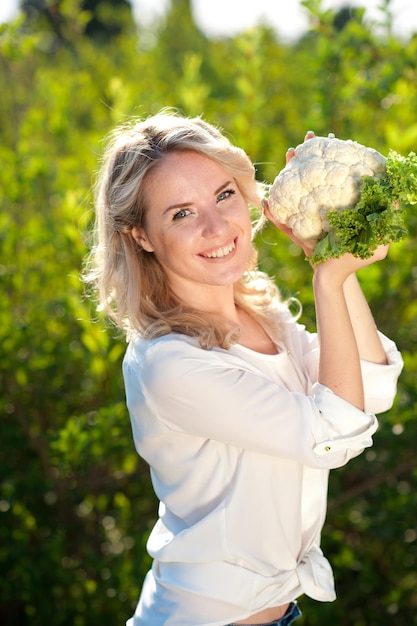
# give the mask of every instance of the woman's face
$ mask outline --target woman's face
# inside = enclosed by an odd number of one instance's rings
[[[145,229],[134,228],[132,232],[135,239],[146,251],[154,253],[162,267],[173,290],[183,301],[191,304],[203,296],[214,295],[214,288],[230,288],[242,275],[246,268],[251,248],[251,223],[248,207],[234,179],[217,163],[195,152],[188,151],[168,154],[147,177],[145,189],[145,198],[148,209]]]

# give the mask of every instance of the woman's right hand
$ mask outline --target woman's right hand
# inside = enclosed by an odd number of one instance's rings
[[[374,263],[385,259],[388,253],[389,245],[380,245],[374,252],[371,257],[364,259],[357,257],[350,253],[347,253],[337,258],[330,258],[314,267],[315,273],[320,275],[328,281],[333,281],[337,284],[343,284],[346,279],[352,274]]]

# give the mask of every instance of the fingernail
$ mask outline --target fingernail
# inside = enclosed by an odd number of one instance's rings
[[[290,151],[295,151],[295,148],[293,147],[291,147],[287,149],[287,153],[292,152]]]
[[[331,138],[335,138],[335,134],[333,133],[328,133],[328,138],[333,139]]]

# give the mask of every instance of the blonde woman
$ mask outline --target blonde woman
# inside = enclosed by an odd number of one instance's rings
[[[146,545],[154,563],[145,580],[134,616],[127,621],[128,626],[221,626],[237,624],[288,626],[301,614],[296,600],[304,594],[321,601],[335,600],[332,570],[320,547],[320,535],[325,517],[329,469],[341,467],[371,444],[377,425],[375,414],[391,407],[403,361],[393,342],[379,333],[355,275],[364,266],[384,259],[388,249],[380,247],[366,262],[349,255],[328,261],[312,269],[318,333],[310,333],[293,317],[272,281],[257,270],[250,208],[264,208],[269,217],[264,185],[256,181],[254,167],[243,150],[232,145],[218,129],[199,118],[189,119],[176,114],[162,113],[143,121],[135,120],[111,133],[97,184],[97,243],[92,253],[89,276],[97,288],[101,305],[129,339],[123,368],[127,400],[137,452],[149,463],[154,490],[160,502],[158,519]]]

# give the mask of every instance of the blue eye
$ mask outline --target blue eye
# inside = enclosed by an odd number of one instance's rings
[[[185,217],[189,214],[189,210],[187,209],[182,209],[173,215],[173,220],[180,219],[181,219]]]
[[[226,189],[226,190],[220,193],[217,197],[217,201],[219,202],[227,199],[236,193],[237,192],[233,189]]]

